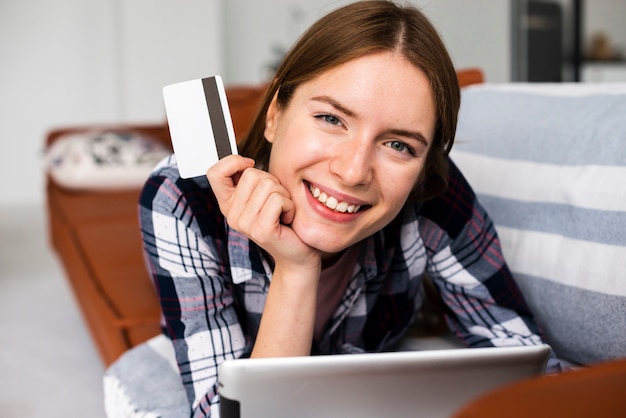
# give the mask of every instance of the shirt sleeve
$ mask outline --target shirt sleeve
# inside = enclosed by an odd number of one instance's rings
[[[469,347],[535,345],[544,343],[540,329],[528,307],[504,259],[499,240],[493,223],[458,168],[450,160],[450,173],[449,186],[444,194],[425,203],[422,208],[421,234],[429,256],[427,268],[440,293],[448,325]],[[548,371],[557,371],[561,369],[559,361],[553,355],[548,364]]]
[[[140,196],[139,209],[140,225],[147,267],[153,281],[161,306],[165,332],[173,342],[181,378],[193,411],[192,417],[218,417],[219,396],[217,390],[217,366],[226,359],[240,357],[244,351],[245,341],[234,307],[234,300],[230,278],[224,220],[205,179],[180,179],[175,165],[171,164],[156,170],[146,183]]]

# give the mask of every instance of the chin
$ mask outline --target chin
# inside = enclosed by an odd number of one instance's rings
[[[314,248],[323,253],[330,254],[340,253],[341,252],[353,244],[349,242],[328,242],[328,238],[323,240],[305,237],[303,240],[306,244],[313,248]]]
[[[332,254],[339,253],[355,243],[350,240],[346,240],[344,235],[343,239],[337,239],[338,233],[339,232],[331,233],[322,229],[315,229],[308,227],[298,227],[298,225],[294,223],[292,227],[296,233],[305,244],[323,253]]]

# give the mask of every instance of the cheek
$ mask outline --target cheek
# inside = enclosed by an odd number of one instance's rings
[[[270,156],[270,170],[282,169],[287,166],[291,167],[305,165],[318,161],[328,154],[328,147],[323,146],[323,141],[310,130],[298,125],[293,124],[277,131]]]
[[[421,178],[423,171],[423,167],[418,170],[414,170],[394,176],[386,175],[388,176],[383,176],[383,181],[381,185],[381,188],[386,195],[388,201],[393,202],[394,206],[403,206],[413,193],[416,187]]]
[[[306,142],[295,132],[291,131],[279,131],[273,144],[270,155],[268,171],[278,177],[282,181],[288,179],[293,175],[293,171],[297,169],[300,165],[304,164],[308,153],[305,148]]]
[[[405,204],[413,188],[401,187],[403,188],[397,188],[388,192],[387,195],[387,200],[390,206],[390,212],[395,212],[399,211],[401,207]]]

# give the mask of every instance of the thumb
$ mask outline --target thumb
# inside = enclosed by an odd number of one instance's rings
[[[289,199],[290,200],[286,200],[280,218],[281,223],[285,225],[289,225],[292,223],[295,216],[295,206],[291,200]]]

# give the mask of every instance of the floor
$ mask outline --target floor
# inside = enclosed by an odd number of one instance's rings
[[[85,416],[93,418],[105,417],[102,395],[102,381],[103,367],[80,314],[59,262],[49,246],[43,207],[36,206],[18,207],[0,207],[0,416],[4,418],[30,417],[63,418]]]

